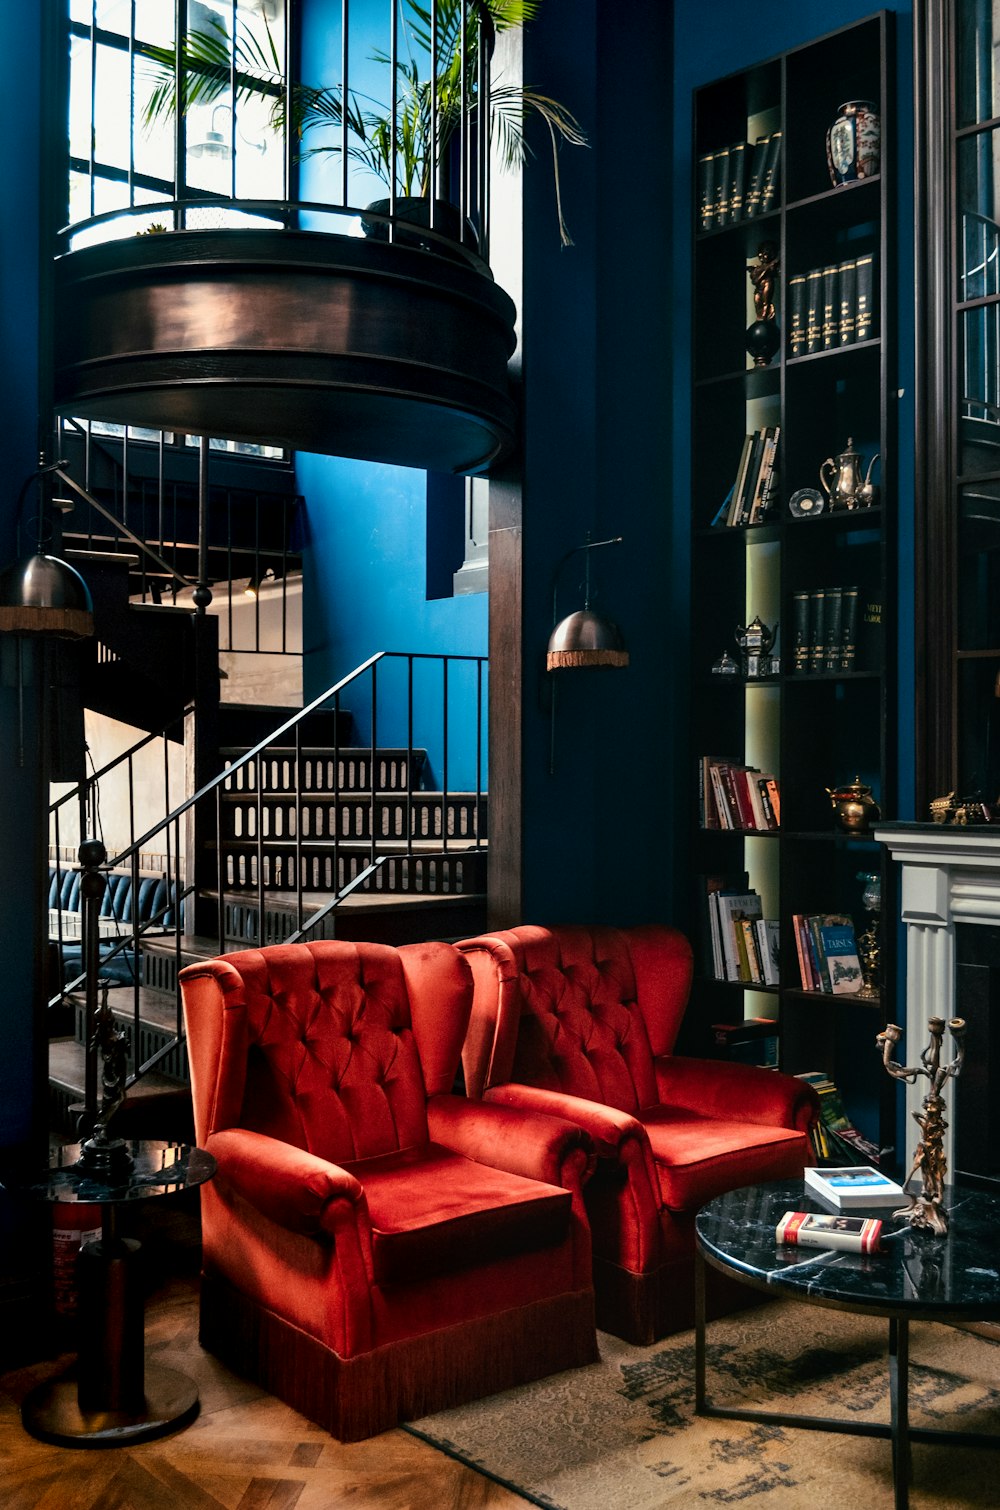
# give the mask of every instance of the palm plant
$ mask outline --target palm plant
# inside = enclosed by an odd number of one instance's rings
[[[333,128],[336,134],[332,141],[302,148],[300,158],[345,155],[400,196],[426,196],[447,190],[449,147],[467,117],[481,109],[479,20],[494,33],[525,26],[536,14],[542,0],[484,0],[463,7],[461,0],[437,0],[435,17],[420,0],[400,0],[400,45],[395,62],[395,107],[341,86],[294,85],[291,93],[292,127],[300,142],[311,129]],[[184,53],[182,109],[213,103],[233,86],[237,102],[271,95],[270,125],[278,131],[284,126],[285,95],[278,54],[268,30],[266,45],[239,24],[232,47],[223,21],[213,17],[207,29],[188,32]],[[530,115],[544,120],[551,140],[558,225],[563,245],[572,244],[562,212],[558,154],[560,142],[586,146],[586,136],[574,116],[554,99],[531,88],[497,82],[488,91],[490,133],[505,168],[523,162],[527,153],[525,130]],[[155,78],[143,121],[150,127],[174,109],[176,80],[173,49],[161,48],[150,52]],[[370,60],[391,70],[392,56],[377,48]],[[434,77],[421,77],[421,64],[435,60]]]

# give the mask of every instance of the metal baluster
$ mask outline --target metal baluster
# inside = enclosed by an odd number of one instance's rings
[[[373,664],[371,670],[370,777],[370,832],[369,863],[374,864],[376,856],[375,822],[377,737],[377,665]]]
[[[257,865],[258,925],[258,946],[263,947],[266,941],[264,912],[265,904],[264,873],[263,814],[263,761],[265,752],[258,752],[256,762]]]
[[[414,760],[413,754],[414,744],[414,658],[412,654],[407,654],[407,738],[406,761],[406,836],[407,840],[406,853],[412,860],[414,840],[414,803],[413,782]]]
[[[341,8],[342,42],[342,109],[341,132],[341,203],[345,208],[348,203],[348,168],[349,164],[348,151],[349,83],[349,0],[342,0]]]
[[[443,744],[442,765],[441,826],[442,847],[446,852],[448,848],[448,800],[449,778],[449,657],[445,656],[442,660],[442,740]]]

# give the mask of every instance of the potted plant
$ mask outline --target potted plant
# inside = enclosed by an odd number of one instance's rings
[[[395,128],[392,107],[392,59],[383,48],[372,51],[369,61],[390,71],[382,99],[346,90],[346,134],[344,129],[345,91],[339,86],[294,85],[291,94],[293,130],[301,142],[311,132],[333,127],[333,140],[301,147],[300,159],[343,154],[395,193],[396,215],[428,224],[432,185],[439,196],[434,224],[458,237],[457,211],[447,202],[451,152],[465,115],[469,120],[481,109],[479,18],[487,35],[524,26],[537,14],[540,0],[469,0],[463,49],[461,0],[437,0],[435,27],[437,68],[431,80],[432,11],[418,0],[399,0],[398,44],[395,65]],[[237,101],[272,94],[271,125],[278,130],[284,125],[285,95],[277,51],[267,30],[267,46],[239,23],[232,45],[224,21],[208,11],[204,25],[187,33],[184,55],[182,106],[212,105],[234,86]],[[552,147],[557,217],[562,244],[572,244],[562,211],[558,153],[560,142],[585,146],[586,136],[573,114],[542,92],[497,80],[489,88],[489,130],[507,168],[523,161],[527,151],[524,128],[533,114],[545,121]],[[176,72],[173,48],[152,50],[153,85],[143,118],[149,128],[174,109]],[[374,217],[368,231],[385,224],[377,217],[388,215],[390,200],[385,198],[369,206]]]

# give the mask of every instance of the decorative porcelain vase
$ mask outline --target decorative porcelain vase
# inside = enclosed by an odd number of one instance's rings
[[[837,117],[827,131],[827,160],[832,182],[835,186],[869,178],[877,174],[880,168],[880,119],[871,101],[853,100],[839,105]]]

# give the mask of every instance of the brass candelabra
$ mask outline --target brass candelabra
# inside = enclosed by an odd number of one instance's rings
[[[942,1093],[946,1081],[960,1075],[965,1053],[965,1021],[955,1017],[946,1023],[954,1041],[954,1058],[946,1065],[940,1063],[945,1026],[945,1019],[933,1017],[928,1022],[930,1038],[918,1065],[906,1067],[890,1057],[904,1033],[898,1025],[890,1024],[876,1036],[885,1068],[893,1078],[913,1085],[919,1076],[927,1077],[930,1086],[919,1112],[912,1113],[921,1133],[911,1168],[904,1185],[911,1204],[893,1213],[893,1217],[906,1219],[913,1228],[929,1230],[942,1237],[948,1233],[948,1221],[943,1202],[946,1167],[944,1135],[948,1125],[944,1118],[945,1104]],[[922,1180],[921,1192],[916,1195],[909,1187],[919,1173]]]

